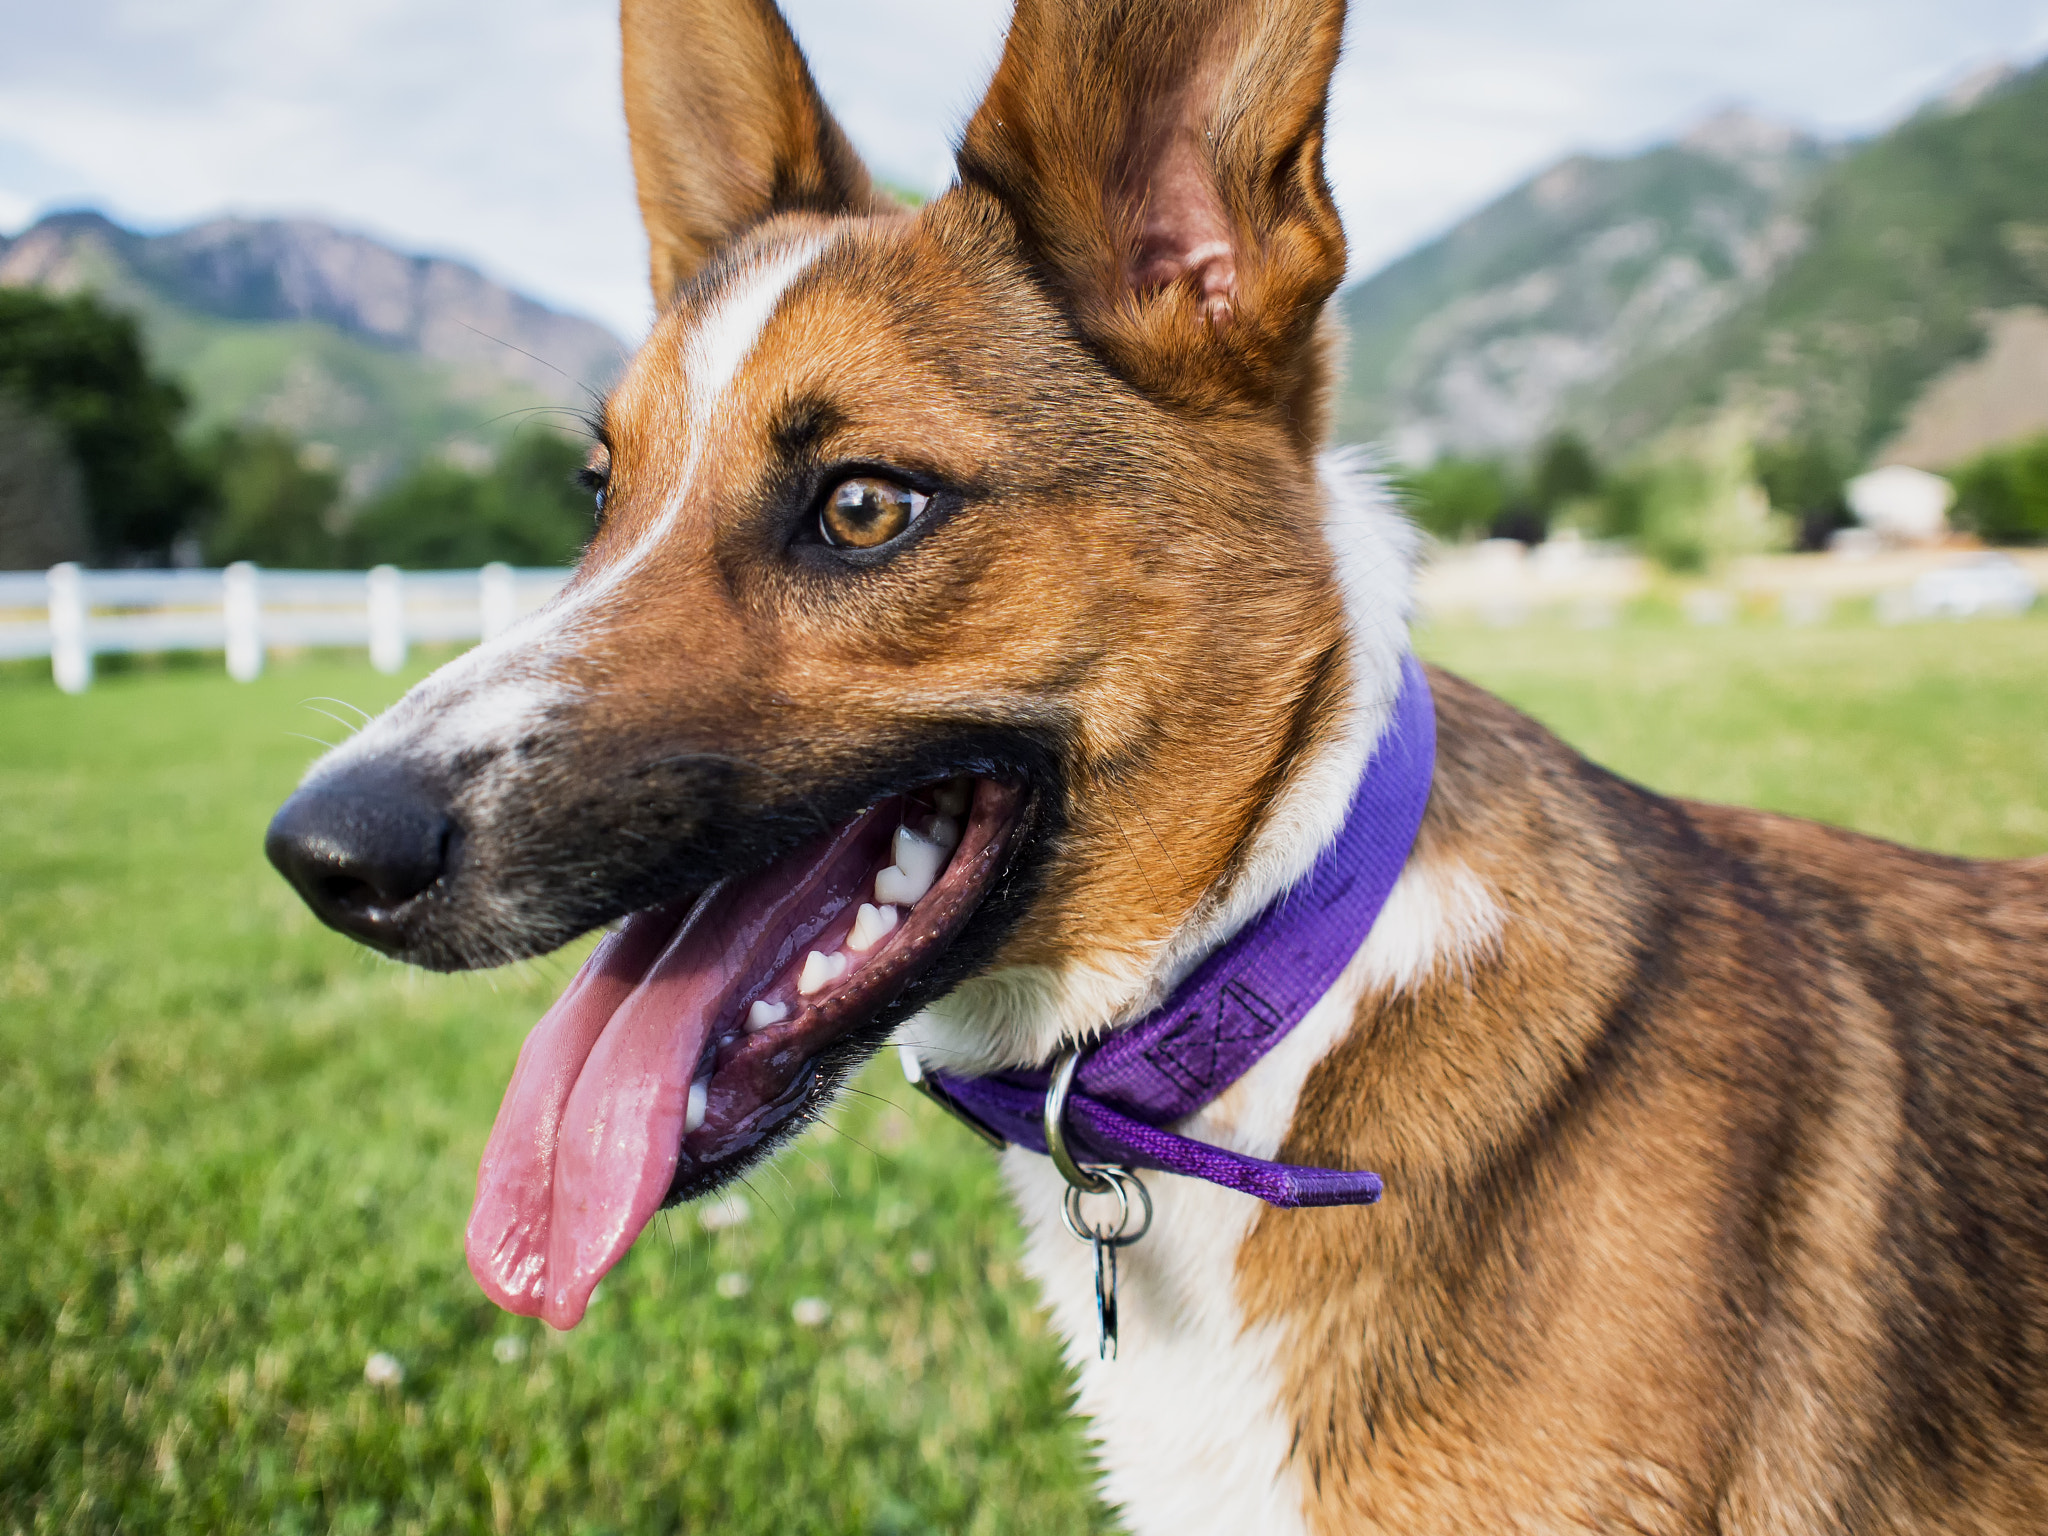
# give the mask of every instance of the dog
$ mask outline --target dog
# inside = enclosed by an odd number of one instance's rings
[[[892,1039],[966,1086],[1114,1043],[1323,868],[1403,709],[1421,700],[1435,746],[1380,904],[1282,1034],[1162,1131],[1241,1163],[1379,1173],[1385,1201],[1293,1210],[1149,1164],[1150,1232],[1117,1252],[1120,1359],[1101,1360],[1094,1248],[1063,1228],[1066,1176],[1031,1146],[1003,1153],[1035,1276],[1071,1352],[1109,1498],[1136,1532],[2021,1532],[2048,1522],[2048,861],[1969,864],[1790,819],[1665,799],[1592,766],[1529,719],[1408,652],[1412,533],[1370,474],[1323,449],[1343,233],[1320,165],[1327,92],[1343,29],[1342,0],[1021,0],[947,192],[912,212],[876,187],[828,111],[771,0],[624,0],[625,98],[659,320],[603,409],[589,472],[600,519],[575,579],[552,605],[446,666],[314,767],[270,828],[269,854],[324,921],[394,957],[440,969],[497,965],[615,926],[523,1052],[481,1172],[471,1265],[501,1303],[566,1327],[656,1208],[721,1186],[811,1120],[858,1065]]]

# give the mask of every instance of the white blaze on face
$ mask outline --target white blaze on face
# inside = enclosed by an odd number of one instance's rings
[[[763,254],[741,270],[696,321],[682,343],[685,391],[689,414],[688,457],[673,496],[629,551],[575,597],[578,607],[586,607],[621,582],[666,540],[693,492],[704,445],[713,439],[737,378],[792,285],[812,265],[829,241],[813,236]]]
[[[704,444],[718,431],[735,383],[790,288],[826,247],[825,237],[809,237],[761,254],[738,270],[698,317],[681,342],[685,395],[689,411],[688,456],[670,499],[628,550],[601,572],[435,672],[353,738],[320,760],[314,774],[365,756],[396,752],[415,760],[446,762],[468,754],[509,746],[542,724],[551,712],[575,700],[578,690],[561,677],[559,663],[594,638],[590,622],[611,595],[670,537],[694,490]]]

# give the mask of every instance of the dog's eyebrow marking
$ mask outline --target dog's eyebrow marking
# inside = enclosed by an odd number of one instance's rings
[[[780,251],[773,258],[735,281],[685,340],[686,380],[692,426],[699,434],[708,428],[724,397],[789,288],[824,248],[826,238],[812,236]]]
[[[771,425],[771,435],[780,456],[786,460],[795,458],[816,445],[820,439],[840,425],[843,419],[838,409],[829,402],[816,396],[806,396],[783,403]]]
[[[639,566],[669,536],[695,481],[697,468],[720,407],[788,290],[829,244],[829,236],[812,236],[783,248],[751,268],[744,269],[709,308],[683,343],[684,383],[690,421],[688,455],[674,491],[659,515],[621,559],[610,567],[575,606],[581,610]]]

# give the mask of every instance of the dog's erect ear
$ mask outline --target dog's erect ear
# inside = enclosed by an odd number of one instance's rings
[[[1316,372],[1314,329],[1322,305],[1344,273],[1344,234],[1320,166],[1328,82],[1341,45],[1344,0],[1018,0],[1002,62],[965,135],[959,159],[962,179],[990,191],[1010,209],[1033,259],[1085,331],[1133,383],[1180,398],[1251,388],[1279,394],[1291,407],[1301,372]]]
[[[651,279],[656,308],[664,308],[720,243],[767,217],[796,210],[829,214],[880,212],[895,205],[875,191],[867,172],[816,90],[804,58],[772,0],[621,0],[624,94],[639,201],[651,245]]]

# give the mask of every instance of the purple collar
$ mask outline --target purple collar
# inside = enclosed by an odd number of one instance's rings
[[[1383,1191],[1377,1175],[1266,1162],[1181,1136],[1163,1128],[1210,1103],[1287,1035],[1335,982],[1371,930],[1409,856],[1429,797],[1435,762],[1435,706],[1422,669],[1412,655],[1404,659],[1403,684],[1388,724],[1351,802],[1343,827],[1306,877],[1200,964],[1158,1009],[1083,1053],[1067,1107],[1066,1138],[1084,1161],[1193,1176],[1286,1207],[1372,1203]],[[1045,1152],[1042,1114],[1051,1074],[1043,1069],[974,1077],[927,1071],[923,1086],[994,1140]]]

